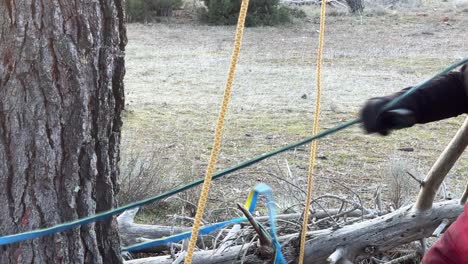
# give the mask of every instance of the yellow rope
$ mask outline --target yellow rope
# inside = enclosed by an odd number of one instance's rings
[[[301,233],[300,247],[299,264],[302,264],[304,259],[305,249],[306,236],[308,224],[309,212],[310,205],[312,197],[313,185],[313,175],[316,156],[317,146],[317,141],[313,141],[311,145],[311,149],[309,165],[308,182],[308,187],[303,218],[303,223]],[[316,77],[317,81],[316,85],[317,85],[316,103],[315,108],[313,129],[312,134],[315,135],[318,133],[318,129],[320,108],[321,86],[321,70],[322,58],[324,42],[325,24],[326,10],[326,1],[322,0],[321,5],[320,30],[317,63]]]
[[[222,133],[225,117],[228,109],[228,105],[230,100],[233,82],[237,64],[242,42],[243,31],[248,8],[249,0],[242,0],[240,12],[237,25],[234,47],[232,55],[222,103],[221,108],[219,112],[215,130],[213,146],[206,172],[198,204],[197,210],[192,229],[191,237],[184,263],[187,264],[191,264],[194,251],[196,244],[198,233],[200,229],[203,213],[205,208],[209,193],[211,182],[221,145],[222,137]]]

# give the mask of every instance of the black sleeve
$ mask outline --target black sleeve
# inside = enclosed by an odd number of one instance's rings
[[[443,75],[417,90],[412,94],[401,101],[395,108],[405,108],[414,112],[417,123],[426,123],[460,115],[468,112],[468,97],[463,73],[464,69],[460,71],[450,72],[450,73]]]

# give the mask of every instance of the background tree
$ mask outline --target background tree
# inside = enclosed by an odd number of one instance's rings
[[[282,5],[280,5],[279,0],[251,0],[249,3],[248,13],[245,24],[247,26],[255,26],[266,25],[271,26],[290,22],[292,9]],[[236,25],[241,5],[242,0],[203,0],[207,8],[206,10],[202,9],[201,15],[201,19],[212,25]]]
[[[346,0],[347,5],[348,3],[349,8],[352,13],[359,13],[363,11],[364,9],[364,4],[363,0]]]
[[[114,207],[117,185],[121,116],[124,105],[123,81],[124,71],[124,50],[126,38],[122,0],[77,1],[33,0],[6,0],[0,2],[0,187],[0,235],[12,234],[53,225],[93,214]],[[2,247],[0,251],[0,263],[121,263],[117,229],[114,221],[108,220],[35,240]]]

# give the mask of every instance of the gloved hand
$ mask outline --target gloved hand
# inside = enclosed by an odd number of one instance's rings
[[[417,123],[426,123],[460,115],[468,112],[468,82],[463,73],[465,66],[462,71],[452,72],[439,77],[407,96],[389,109],[384,110],[387,104],[404,93],[410,88],[405,89],[389,96],[373,98],[367,101],[361,111],[361,118],[363,122],[364,128],[367,133],[378,133],[382,135],[387,135],[391,130],[409,127]],[[465,72],[465,76],[468,71],[468,68]]]
[[[391,130],[404,128],[413,126],[416,122],[414,113],[409,109],[403,108],[395,109],[393,108],[383,112],[385,106],[393,100],[406,92],[410,88],[408,88],[390,96],[373,98],[369,99],[361,111],[361,117],[365,131],[368,133],[378,133],[382,135],[388,135]]]

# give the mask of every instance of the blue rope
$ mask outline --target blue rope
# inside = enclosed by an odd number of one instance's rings
[[[142,206],[149,203],[166,198],[178,193],[190,189],[204,182],[203,178],[171,190],[155,196],[117,208],[99,213],[80,219],[60,224],[52,227],[41,229],[0,237],[0,245],[5,245],[22,241],[36,238],[55,233],[64,231],[78,226],[102,220],[130,209]],[[342,130],[361,122],[361,119],[357,118],[343,123],[300,141],[260,155],[214,174],[212,179],[217,179],[228,174],[252,165],[263,160],[268,158],[311,142]],[[462,60],[449,66],[433,77],[415,86],[399,97],[395,99],[386,106],[386,109],[390,108],[407,96],[436,78],[451,71],[460,66],[468,62],[468,57]]]
[[[258,200],[258,196],[261,195],[266,198],[266,204],[269,212],[270,232],[273,244],[275,247],[275,264],[281,264],[279,263],[287,264],[287,263],[281,251],[281,246],[278,240],[276,232],[276,213],[272,190],[269,186],[263,183],[260,183],[254,188],[249,196],[246,204],[250,212],[253,212],[256,206]],[[191,231],[168,237],[145,242],[122,248],[122,251],[136,251],[162,245],[166,245],[186,239],[191,237]],[[203,227],[199,230],[199,235],[207,234],[229,225],[247,221],[246,217],[241,217]]]
[[[287,264],[288,263],[285,259],[281,251],[281,246],[279,242],[277,237],[276,226],[276,212],[275,207],[272,190],[268,185],[264,184],[260,184],[256,186],[256,191],[260,194],[261,194],[266,198],[268,211],[269,212],[270,228],[270,232],[272,239],[273,244],[275,247],[276,253],[275,260],[275,264],[283,263]]]

